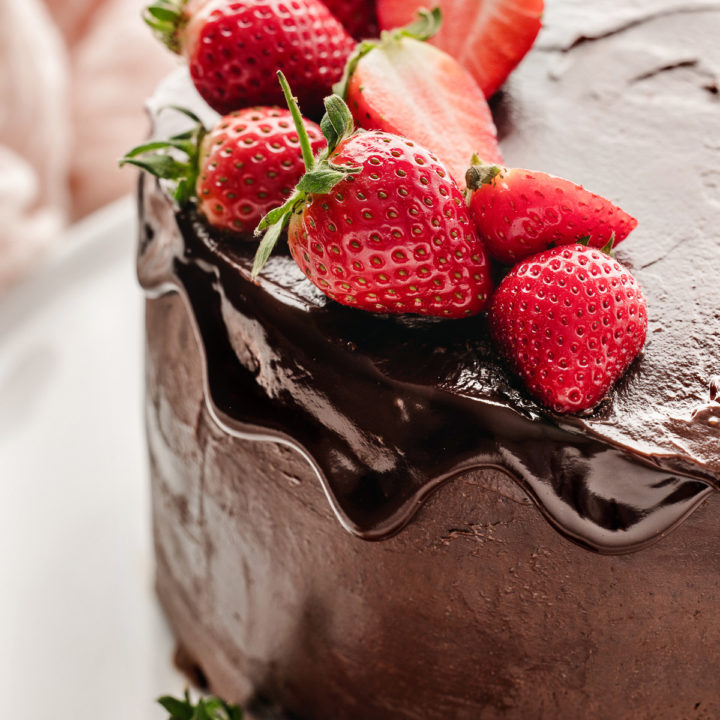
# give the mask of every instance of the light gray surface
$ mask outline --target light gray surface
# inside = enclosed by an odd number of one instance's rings
[[[142,297],[134,276],[134,202],[128,198],[107,208],[71,230],[58,251],[37,274],[0,299],[0,683],[4,717],[31,720],[158,720],[167,716],[153,702],[159,694],[182,692],[184,680],[172,667],[173,641],[154,596],[149,500],[142,411]]]

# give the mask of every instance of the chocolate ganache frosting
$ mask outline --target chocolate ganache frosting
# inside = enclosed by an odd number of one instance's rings
[[[255,284],[249,279],[255,245],[212,232],[191,209],[179,213],[153,179],[140,183],[141,241],[138,263],[140,282],[151,297],[177,292],[185,299],[204,358],[206,399],[212,415],[224,431],[242,438],[293,446],[314,469],[336,516],[348,531],[366,539],[384,539],[402,528],[436,487],[470,468],[496,467],[513,476],[560,533],[599,552],[618,553],[637,549],[662,537],[720,487],[720,304],[716,298],[720,271],[720,44],[720,2],[686,3],[659,1],[573,3],[549,0],[543,30],[534,50],[492,102],[506,164],[548,171],[569,178],[613,200],[639,219],[639,227],[617,250],[618,259],[632,270],[645,290],[649,311],[648,341],[643,353],[597,410],[583,417],[555,415],[534,403],[500,361],[488,340],[484,316],[455,321],[373,315],[337,305],[314,288],[285,251],[275,252]],[[196,96],[184,71],[166,81],[150,104],[156,137],[182,130],[183,120],[163,105],[187,105],[211,123],[213,115]]]

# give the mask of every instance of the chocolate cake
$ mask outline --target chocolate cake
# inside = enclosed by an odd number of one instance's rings
[[[506,163],[566,176],[622,204],[641,224],[617,254],[643,285],[650,311],[648,340],[643,354],[600,407],[584,417],[555,415],[535,404],[495,355],[482,317],[453,321],[371,315],[335,304],[313,287],[286,252],[273,255],[255,284],[250,278],[254,246],[210,232],[190,209],[179,213],[159,183],[141,180],[139,278],[147,293],[147,411],[159,596],[179,641],[205,674],[213,691],[236,703],[263,698],[302,720],[475,720],[479,718],[711,718],[720,716],[718,595],[720,564],[718,521],[720,478],[720,306],[716,300],[720,265],[720,4],[549,0],[540,41],[492,103]],[[208,115],[182,72],[169,80],[150,104],[158,137],[171,133],[172,113],[156,114],[161,105],[183,104]]]

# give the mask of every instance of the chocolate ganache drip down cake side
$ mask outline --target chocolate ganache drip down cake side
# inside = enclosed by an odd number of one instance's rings
[[[548,0],[539,41],[490,104],[506,166],[539,168],[575,180],[619,202],[640,224],[615,253],[642,286],[648,307],[647,340],[641,354],[600,404],[587,413],[560,415],[538,404],[498,354],[483,314],[456,320],[369,313],[334,302],[311,283],[281,242],[255,280],[251,274],[257,245],[211,228],[192,201],[179,208],[164,184],[146,175],[140,180],[138,277],[147,295],[147,428],[151,467],[158,594],[179,642],[202,669],[213,691],[235,703],[261,697],[303,720],[535,718],[707,718],[720,716],[718,595],[719,591],[720,386],[718,278],[720,274],[720,5]],[[181,70],[166,81],[149,104],[156,139],[186,130],[188,118],[160,107],[186,106],[209,125],[217,120]]]

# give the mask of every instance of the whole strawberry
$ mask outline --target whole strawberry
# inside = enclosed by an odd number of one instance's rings
[[[213,227],[234,232],[252,239],[252,232],[264,215],[288,197],[305,171],[298,136],[289,110],[273,107],[256,107],[233,112],[221,118],[208,133],[195,116],[188,113],[198,124],[189,132],[166,141],[151,142],[134,149],[123,160],[177,184],[177,199],[182,206],[194,192],[199,211]],[[318,125],[304,118],[304,124],[313,153],[321,150],[327,145]],[[188,160],[182,161],[167,153],[170,149],[184,153]]]
[[[622,375],[644,345],[647,328],[647,309],[642,291],[631,273],[611,257],[596,249],[576,244],[549,250],[527,259],[513,269],[503,280],[493,296],[488,313],[490,332],[501,354],[523,381],[529,392],[545,406],[562,413],[577,413],[594,407]]]
[[[322,98],[330,92],[332,84],[341,77],[346,60],[355,44],[340,23],[320,0],[189,0],[156,0],[146,9],[145,20],[168,47],[186,58],[196,88],[209,105],[222,114],[248,106],[282,103],[282,95],[275,81],[275,70],[280,67],[291,78],[296,92],[310,112],[322,112]]]
[[[487,162],[502,162],[495,125],[484,95],[471,75],[452,56],[424,42],[440,29],[442,17],[438,9],[431,12],[422,11],[418,20],[405,28],[384,33],[381,40],[362,42],[349,60],[344,79],[335,89],[347,102],[358,126],[367,129],[378,129],[412,138],[434,152],[447,167],[458,186],[463,187],[467,168],[474,153]]]
[[[569,244],[587,238],[591,247],[603,248],[612,238],[616,246],[637,226],[637,220],[603,197],[595,194],[570,181],[541,172],[479,164],[471,167],[466,175],[471,215],[491,257],[510,266],[524,258],[554,246]]]
[[[255,272],[261,267],[282,227],[288,223],[289,251],[308,278],[327,295],[342,304],[380,313],[409,313],[447,317],[462,317],[478,313],[485,307],[492,286],[485,251],[472,228],[461,193],[432,153],[410,140],[379,131],[355,132],[349,110],[338,96],[326,99],[327,114],[321,123],[329,144],[329,155],[314,162],[311,153],[304,153],[308,170],[291,201],[265,218],[259,229],[269,228],[257,254]],[[289,88],[285,85],[288,102],[293,109]],[[293,115],[300,118],[295,105]]]

